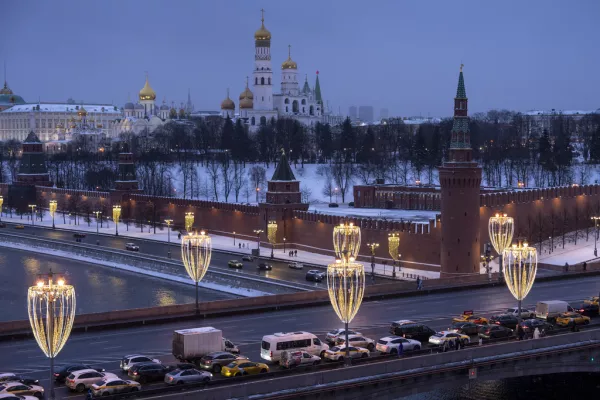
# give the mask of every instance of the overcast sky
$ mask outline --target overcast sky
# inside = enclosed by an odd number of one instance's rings
[[[533,109],[595,109],[600,107],[600,22],[600,0],[518,0],[491,1],[471,0],[375,0],[229,1],[171,0],[39,1],[2,1],[2,33],[0,37],[0,60],[6,60],[9,86],[27,101],[65,101],[69,96],[79,101],[124,104],[129,94],[133,100],[143,85],[145,70],[160,101],[185,101],[189,87],[196,109],[217,110],[229,86],[235,102],[253,68],[254,54],[254,31],[260,27],[260,9],[265,8],[265,24],[272,34],[271,50],[275,82],[280,82],[280,65],[287,57],[287,45],[292,44],[292,57],[298,64],[300,76],[308,74],[310,84],[314,85],[315,71],[319,70],[323,97],[334,109],[346,114],[350,105],[374,105],[378,117],[380,108],[387,107],[392,115],[409,116],[416,115],[447,116],[451,114],[459,67],[463,62],[470,112],[504,108],[523,111]]]

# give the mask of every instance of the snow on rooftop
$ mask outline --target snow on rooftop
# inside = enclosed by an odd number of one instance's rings
[[[522,114],[532,116],[541,115],[539,116],[548,115],[585,115],[597,113],[600,113],[600,109],[590,111],[578,110],[551,110],[533,110],[527,111]]]
[[[331,208],[326,204],[312,204],[309,208],[309,212],[316,212],[322,214],[364,218],[383,219],[397,221],[408,221],[420,223],[429,223],[430,220],[434,220],[439,212],[435,211],[421,210],[378,209],[372,208],[355,208],[341,203],[340,206]]]
[[[76,113],[82,105],[73,104],[41,103],[30,104],[15,105],[3,111],[4,112],[55,112],[63,112]],[[92,104],[83,104],[83,106],[88,113],[108,113],[121,114],[120,110],[115,110],[115,105],[101,104],[96,105]],[[37,109],[38,104],[40,108],[39,111]]]

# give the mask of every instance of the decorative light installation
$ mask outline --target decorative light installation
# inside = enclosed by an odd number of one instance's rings
[[[185,228],[187,232],[191,232],[192,227],[194,222],[194,213],[192,212],[187,212],[185,215]]]
[[[3,196],[0,196],[0,222],[1,220],[1,216],[3,204]]]
[[[116,236],[120,235],[118,233],[118,225],[121,214],[121,207],[120,205],[116,205],[114,206],[113,207],[113,220],[115,224],[116,233],[115,234]]]
[[[50,398],[55,399],[54,386],[54,359],[64,346],[71,332],[75,317],[76,303],[75,290],[73,286],[65,284],[65,280],[59,277],[55,280],[55,276],[50,269],[46,277],[41,276],[36,285],[29,288],[27,304],[30,324],[35,338],[42,351],[50,360]]]
[[[167,225],[168,239],[168,243],[170,243],[170,225],[172,224],[173,220],[171,219],[165,219],[164,221]]]
[[[505,261],[504,276],[507,286],[512,294],[518,301],[518,318],[521,319],[521,305],[522,301],[528,294],[534,282],[537,271],[537,249],[534,247],[529,247],[527,243],[519,243],[505,249],[502,255]]]
[[[272,252],[271,253],[271,258],[275,257],[274,256],[274,246],[276,243],[277,226],[277,222],[272,220],[268,222],[267,229],[267,234],[268,240],[271,245]]]
[[[192,233],[182,237],[181,248],[181,257],[187,273],[191,279],[195,282],[196,290],[196,313],[199,313],[198,290],[198,284],[203,278],[207,271],[211,258],[212,251],[211,238],[202,231],[198,234]]]
[[[503,251],[511,244],[514,232],[514,219],[506,214],[501,215],[497,213],[489,219],[488,228],[490,240],[499,257],[499,271],[501,275],[503,271]]]
[[[391,257],[394,261],[398,261],[400,257],[399,250],[399,244],[400,240],[399,235],[398,233],[392,233],[388,235],[388,247],[389,253]]]
[[[37,206],[35,204],[31,204],[27,207],[31,208],[31,219],[32,225],[34,225],[34,221],[35,217],[34,218],[35,209]]]
[[[359,227],[353,225],[353,223],[342,223],[339,225],[334,227],[333,232],[333,242],[336,258],[346,262],[351,258],[356,259],[360,250],[361,238],[361,232]]]
[[[55,229],[55,213],[57,209],[57,201],[55,200],[50,200],[49,203],[49,211],[52,218],[52,228]]]

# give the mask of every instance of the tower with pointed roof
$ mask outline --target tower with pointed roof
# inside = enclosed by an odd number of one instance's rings
[[[322,98],[320,85],[319,78],[319,71],[316,71],[316,79],[314,91],[315,95],[315,99],[317,102],[317,103],[321,105],[321,109],[323,109],[323,102]]]
[[[456,96],[454,100],[454,119],[447,158],[439,169],[439,178],[441,189],[441,231],[442,235],[441,248],[441,277],[453,277],[469,274],[479,274],[480,266],[480,217],[479,213],[480,199],[479,200],[482,171],[478,163],[473,161],[470,137],[467,99],[463,73],[461,65]]]
[[[149,117],[155,114],[155,106],[156,92],[152,88],[149,83],[148,75],[146,72],[146,79],[144,87],[140,90],[139,95],[139,103],[143,106],[144,110],[144,116]]]
[[[16,184],[23,186],[52,186],[46,164],[45,154],[43,144],[32,129],[22,145],[22,155],[17,176]]]
[[[263,111],[271,111],[273,108],[273,88],[272,83],[273,75],[271,59],[271,33],[266,28],[264,24],[264,10],[261,10],[261,27],[254,33],[255,43],[255,58],[253,76],[254,80],[253,91],[255,97],[253,106],[254,110]]]

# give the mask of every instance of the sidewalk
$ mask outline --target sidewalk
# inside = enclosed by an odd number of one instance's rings
[[[101,226],[96,227],[96,218],[91,215],[89,224],[82,218],[78,218],[79,225],[74,225],[74,220],[67,215],[65,225],[62,213],[57,212],[55,216],[55,225],[57,229],[63,229],[93,233],[115,235],[115,223],[111,220],[103,220]],[[226,252],[245,254],[251,254],[252,249],[257,247],[256,239],[237,235],[234,241],[233,237],[216,235],[209,232],[213,249]],[[143,231],[130,222],[128,229],[125,223],[119,221],[118,228],[119,236],[135,239],[153,240],[166,243],[169,239],[167,227],[163,225],[156,225],[156,235],[151,225],[143,225]],[[274,256],[275,260],[304,263],[324,267],[328,264],[335,262],[334,257],[301,250],[297,250],[297,256],[288,256],[288,250],[274,249]],[[396,266],[396,279],[401,280],[416,280],[417,276],[427,279],[436,279],[440,276],[439,272],[426,271],[404,267],[400,270]],[[22,218],[13,214],[13,217],[2,215],[2,221],[21,224],[26,227],[31,225],[30,215],[24,214]],[[379,276],[392,277],[393,269],[391,265],[375,264],[375,274]],[[36,220],[34,225],[52,228],[52,221],[47,211],[44,216],[42,221]],[[170,230],[170,242],[179,246],[178,231]],[[271,248],[261,247],[261,256],[269,257],[271,253]],[[370,276],[371,272],[371,262],[359,262],[364,265],[366,274]],[[239,247],[240,242],[244,247]]]

